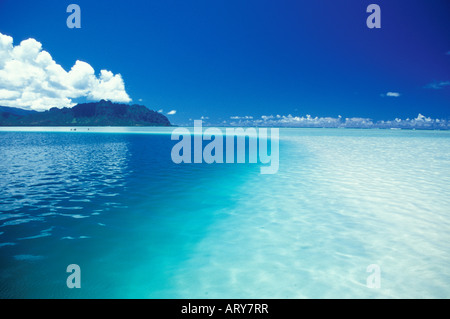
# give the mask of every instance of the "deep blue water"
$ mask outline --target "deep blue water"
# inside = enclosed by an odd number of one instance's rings
[[[245,178],[239,173],[240,167],[199,164],[177,165],[171,162],[170,154],[173,144],[169,135],[88,133],[41,133],[1,132],[0,137],[1,148],[0,183],[2,191],[0,197],[0,218],[2,222],[0,239],[1,297],[167,297],[172,295],[167,280],[177,268],[177,264],[187,259],[191,249],[202,237],[206,228],[221,214],[216,212],[225,205],[233,205],[234,188]],[[78,291],[67,289],[65,267],[74,262],[82,269],[83,288]],[[234,176],[225,183],[221,180]]]

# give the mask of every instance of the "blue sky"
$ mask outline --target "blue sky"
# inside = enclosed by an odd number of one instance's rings
[[[0,0],[0,33],[13,37],[15,45],[28,38],[36,39],[51,56],[64,70],[69,71],[78,60],[88,63],[99,77],[100,70],[109,70],[114,75],[120,74],[126,92],[133,103],[142,104],[165,113],[176,110],[169,118],[173,123],[182,124],[201,117],[208,117],[210,122],[219,123],[233,116],[292,115],[367,117],[375,120],[414,117],[419,113],[435,118],[450,118],[450,2],[443,0],[421,1],[337,0],[307,1],[247,1],[241,0],[205,1],[116,1],[110,0],[32,1]],[[366,8],[371,2],[381,6],[381,29],[369,29],[366,25]],[[68,29],[66,8],[72,2],[81,7],[81,29]],[[77,102],[85,100],[81,95],[70,100]],[[94,93],[88,100],[100,95]]]

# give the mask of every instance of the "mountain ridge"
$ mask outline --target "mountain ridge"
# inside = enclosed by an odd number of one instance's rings
[[[71,108],[64,107],[60,109],[55,107],[43,112],[30,111],[6,107],[0,107],[0,126],[172,126],[167,117],[142,105],[135,104],[131,105],[111,102],[111,101],[102,100],[98,102],[84,103],[78,104]]]

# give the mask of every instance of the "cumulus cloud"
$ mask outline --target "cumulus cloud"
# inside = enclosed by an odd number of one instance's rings
[[[110,71],[104,70],[97,76],[92,66],[85,62],[77,60],[69,71],[64,70],[61,65],[55,62],[49,52],[42,50],[42,44],[34,39],[28,39],[15,46],[12,37],[0,33],[0,105],[37,110],[46,110],[52,107],[70,107],[76,104],[72,99],[83,97],[89,100],[98,100],[103,99],[118,102],[131,102],[130,98],[126,92],[124,82],[120,74],[114,74]]]
[[[172,110],[168,112],[167,115],[172,115],[176,114],[176,110]]]
[[[450,81],[444,81],[436,82],[437,81],[430,83],[425,86],[425,88],[432,89],[441,89],[446,86],[450,86]]]

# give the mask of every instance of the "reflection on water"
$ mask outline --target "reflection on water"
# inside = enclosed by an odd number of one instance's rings
[[[11,133],[7,135],[2,134],[0,153],[2,158],[0,169],[2,193],[0,195],[0,208],[3,220],[9,215],[14,218],[14,223],[21,223],[27,220],[38,219],[53,214],[57,214],[77,218],[83,216],[78,213],[86,208],[92,209],[96,206],[91,199],[101,197],[113,197],[118,196],[125,183],[128,174],[128,150],[126,140],[110,139],[99,143],[99,136],[76,135],[70,136],[58,135],[45,133],[29,134]]]

